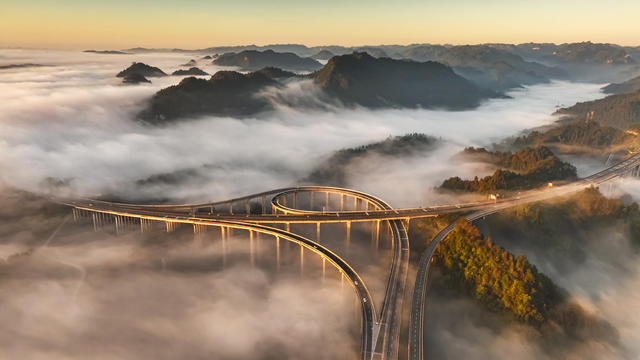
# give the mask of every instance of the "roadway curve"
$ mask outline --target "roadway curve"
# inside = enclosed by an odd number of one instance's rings
[[[528,203],[546,200],[551,198],[578,192],[588,186],[597,186],[624,176],[636,170],[640,164],[640,153],[588,177],[566,185],[540,191],[530,191],[523,195],[488,204],[478,209],[474,207],[467,207],[466,210],[472,209],[477,210],[463,217],[468,221],[473,221],[504,209]],[[409,333],[409,360],[424,360],[424,323],[427,293],[427,286],[429,273],[433,257],[437,249],[438,244],[445,239],[455,229],[455,221],[439,232],[429,244],[421,256],[419,263],[413,295]]]

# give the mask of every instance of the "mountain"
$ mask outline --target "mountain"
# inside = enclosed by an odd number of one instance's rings
[[[527,147],[515,153],[507,152],[490,152],[483,148],[466,148],[462,156],[480,158],[486,162],[499,168],[492,175],[481,178],[476,177],[472,180],[463,180],[459,177],[452,177],[444,181],[440,188],[447,190],[484,193],[486,194],[499,192],[528,189],[540,186],[551,181],[576,179],[576,168],[570,164],[562,161],[547,147],[541,146],[535,148]]]
[[[334,56],[335,56],[333,53],[327,50],[323,49],[311,57],[314,59],[319,60],[328,60]]]
[[[630,93],[635,92],[640,90],[640,76],[634,78],[624,82],[620,83],[613,83],[606,86],[602,88],[602,92],[609,94],[617,94]]]
[[[389,57],[387,53],[379,47],[364,46],[362,47],[357,47],[352,50],[355,52],[365,52],[370,55],[376,58],[380,58]]]
[[[403,57],[418,61],[425,61],[429,60],[440,62],[452,67],[457,73],[472,81],[481,87],[499,91],[521,86],[548,82],[552,78],[561,78],[567,76],[562,69],[547,66],[534,62],[527,62],[520,56],[510,51],[486,45],[445,46],[435,45],[421,45],[408,48],[401,53]]]
[[[552,54],[545,57],[545,59],[555,62],[561,63],[580,64],[606,64],[611,65],[630,64],[635,62],[634,60],[625,49],[616,45],[587,42],[558,45],[557,49]]]
[[[213,64],[221,66],[236,66],[243,70],[248,70],[252,71],[267,67],[274,67],[296,71],[313,71],[321,68],[322,64],[311,58],[304,58],[292,53],[279,53],[272,50],[267,50],[262,52],[254,50],[246,50],[239,53],[225,53],[214,60]]]
[[[23,63],[21,64],[14,64],[0,65],[0,70],[4,70],[11,69],[20,68],[39,67],[47,66],[47,65],[28,63]]]
[[[371,108],[442,108],[459,110],[473,108],[490,95],[481,91],[469,81],[458,75],[448,66],[434,62],[418,62],[385,58],[375,58],[365,53],[352,53],[352,54],[333,57],[322,69],[313,74],[313,79],[325,92],[349,106],[361,106]]]
[[[197,63],[198,62],[194,59],[189,60],[187,63],[181,65],[181,66],[185,66],[192,67],[196,65]]]
[[[597,100],[584,102],[580,102],[570,107],[557,110],[554,114],[564,115],[564,121],[574,121],[586,119],[600,123],[601,125],[614,127],[620,129],[625,130],[631,125],[640,122],[640,91],[630,93],[613,95]]]
[[[324,184],[334,186],[348,186],[348,170],[355,162],[364,160],[369,156],[375,156],[391,158],[397,158],[410,156],[426,152],[434,149],[441,143],[438,139],[424,134],[415,133],[402,136],[389,137],[383,141],[353,148],[343,149],[336,152],[316,167],[305,180],[314,184]]]
[[[266,67],[256,71],[256,72],[264,75],[270,78],[275,80],[280,79],[285,79],[294,77],[298,76],[295,73],[283,70],[279,68],[273,67]]]
[[[565,145],[600,149],[615,146],[636,146],[639,140],[637,133],[631,129],[626,131],[608,126],[603,126],[595,121],[585,120],[573,122],[552,128],[545,132],[533,131],[527,135],[516,138],[512,144],[517,147],[546,145],[551,146]]]
[[[186,70],[177,70],[172,73],[172,75],[185,76],[183,75],[199,76],[210,75],[197,67],[191,67],[190,69]]]
[[[115,76],[120,77],[124,77],[128,75],[135,74],[139,74],[145,77],[160,77],[168,75],[158,68],[142,63],[135,62],[126,69],[122,71]]]
[[[148,83],[152,83],[147,78],[142,75],[138,73],[130,73],[126,75],[125,75],[122,82],[125,84],[131,84]]]
[[[254,96],[258,91],[267,86],[279,84],[276,81],[259,72],[244,74],[233,71],[218,71],[208,80],[191,77],[185,78],[179,84],[161,90],[153,96],[146,109],[141,112],[139,116],[148,122],[158,124],[167,122],[178,117],[195,116],[208,114],[222,116],[244,116],[271,109],[271,105],[266,99]]]
[[[129,53],[121,51],[111,50],[84,50],[83,52],[87,53],[106,54],[114,55],[129,54]]]

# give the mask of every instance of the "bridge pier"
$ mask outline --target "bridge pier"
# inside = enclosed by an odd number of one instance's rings
[[[255,262],[254,245],[254,232],[251,230],[249,230],[249,235],[250,255],[250,262],[251,266],[255,266]]]
[[[293,194],[293,208],[298,209],[298,193],[296,190]]]
[[[220,226],[221,236],[221,243],[222,259],[223,269],[225,268],[226,264],[226,229],[224,226]]]
[[[355,196],[354,195],[353,203],[353,207],[354,209],[352,210],[356,211],[358,210],[359,204],[359,199]]]
[[[285,224],[285,231],[290,232],[291,232],[290,228],[290,224],[291,223],[287,222]]]
[[[140,232],[143,233],[146,231],[150,231],[152,226],[152,224],[151,220],[147,220],[142,218],[140,218]]]
[[[319,244],[321,241],[321,224],[322,223],[318,222],[316,224],[316,240]]]
[[[346,236],[346,245],[347,249],[348,249],[350,245],[351,235],[351,221],[346,221],[345,224],[346,230],[345,228]]]
[[[245,206],[246,214],[250,215],[251,213],[250,203],[250,199],[245,201]]]
[[[314,210],[314,203],[315,193],[316,192],[312,191],[310,193],[310,210]]]
[[[280,269],[280,238],[277,234],[276,237],[276,269],[278,273]]]
[[[94,232],[97,232],[97,216],[94,212],[92,215],[92,223]]]
[[[326,259],[323,255],[322,258],[322,280],[323,284],[325,282],[326,272]]]
[[[300,276],[302,277],[304,273],[304,246],[300,245]]]
[[[230,202],[229,205],[229,211],[230,215],[231,215],[235,214],[233,212],[233,202]]]
[[[329,210],[330,200],[330,194],[327,190],[327,192],[325,192],[325,209],[328,210]]]
[[[340,211],[344,211],[345,199],[345,194],[341,194],[340,201]]]
[[[122,223],[121,225],[122,219],[121,221],[120,216],[116,215],[115,214],[114,219],[116,232],[116,236],[119,236],[121,231]]]
[[[378,250],[379,246],[380,230],[380,220],[375,220],[372,224],[372,247],[376,250]]]

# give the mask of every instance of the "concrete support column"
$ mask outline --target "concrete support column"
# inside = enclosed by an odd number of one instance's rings
[[[316,224],[316,240],[319,244],[321,241],[321,224],[322,223],[318,222]]]
[[[314,209],[314,205],[315,193],[316,192],[312,191],[310,193],[310,210],[313,210]]]
[[[114,218],[116,232],[116,236],[118,236],[120,234],[121,230],[121,225],[122,227],[121,221],[122,221],[120,217],[116,215]]]
[[[326,259],[323,255],[322,260],[322,282],[326,281],[325,280],[326,274]]]
[[[251,214],[250,202],[250,198],[249,200],[246,200],[245,205],[246,214]]]
[[[349,248],[351,239],[351,223],[352,222],[348,221],[345,223],[346,229],[346,245],[347,249]]]
[[[249,230],[249,234],[250,254],[250,260],[251,266],[255,266],[255,262],[254,243],[254,232],[251,230]]]
[[[300,275],[302,276],[304,273],[304,246],[300,245]]]
[[[276,235],[276,270],[279,271],[280,269],[280,237]]]
[[[293,194],[293,208],[298,209],[298,193],[296,190]]]
[[[372,224],[372,244],[373,248],[377,250],[379,247],[380,227],[380,220],[375,220]]]
[[[94,212],[92,215],[92,220],[94,232],[97,232],[97,216]]]
[[[290,227],[290,223],[288,222],[286,223],[285,224],[285,231],[290,232],[291,232]]]
[[[227,242],[226,235],[226,229],[224,226],[220,226],[221,234],[221,241],[223,268],[226,266],[226,240]]]
[[[354,211],[357,211],[358,210],[359,200],[356,196],[354,196],[353,203]]]
[[[341,194],[340,201],[340,211],[344,211],[345,195],[343,194]]]
[[[329,210],[330,200],[330,194],[327,190],[327,192],[325,192],[325,209],[328,210]]]

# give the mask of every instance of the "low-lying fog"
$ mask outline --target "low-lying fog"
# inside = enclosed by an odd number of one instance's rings
[[[510,91],[511,99],[495,99],[472,111],[393,110],[337,109],[330,111],[301,111],[282,105],[274,112],[247,119],[203,117],[162,127],[146,126],[133,119],[153,92],[179,82],[182,77],[151,78],[152,84],[124,87],[114,75],[136,60],[172,72],[194,57],[202,69],[213,74],[218,68],[194,55],[172,54],[116,55],[18,50],[0,50],[0,65],[32,63],[48,66],[0,70],[0,182],[27,190],[41,190],[42,179],[50,177],[67,180],[72,191],[86,196],[111,195],[134,201],[140,199],[166,199],[172,201],[196,201],[215,200],[290,185],[305,177],[314,166],[338,149],[366,144],[394,135],[416,132],[443,138],[443,145],[429,154],[404,159],[360,162],[351,167],[348,179],[354,187],[380,196],[395,206],[427,205],[441,200],[430,190],[450,175],[473,176],[480,170],[479,165],[451,163],[448,158],[466,146],[484,146],[527,128],[550,124],[555,107],[600,97],[600,85],[557,82]],[[358,350],[348,335],[351,325],[343,311],[345,299],[314,287],[314,281],[272,282],[264,271],[235,268],[205,276],[164,273],[135,264],[135,244],[91,233],[60,235],[66,246],[50,246],[37,252],[30,260],[38,265],[12,274],[2,287],[0,321],[16,325],[0,337],[0,357],[17,358],[120,358],[211,358],[230,359],[261,358],[307,358],[322,353],[334,359]],[[48,226],[47,235],[18,230],[30,223],[7,224],[0,236],[2,258],[24,249],[24,238],[43,242],[55,225]],[[483,343],[510,346],[515,354],[525,354],[533,345],[518,337],[482,333]],[[196,175],[186,180],[142,186],[135,183],[151,176],[195,169]],[[303,99],[314,95],[308,84],[295,84],[279,92],[277,97]],[[640,321],[614,315],[609,320],[619,329],[624,342],[625,335],[640,329]],[[633,303],[637,281],[630,276],[624,297]],[[151,345],[172,340],[171,352],[160,352]],[[606,298],[606,291],[600,307],[615,306],[618,297]],[[480,346],[472,331],[466,339],[471,350]],[[314,340],[321,337],[321,344],[335,344],[335,349],[318,349]],[[126,275],[116,268],[132,269]],[[79,282],[86,270],[88,281]],[[122,332],[122,324],[133,326]],[[442,340],[455,339],[449,333]],[[573,289],[560,279],[560,285]],[[304,297],[309,302],[293,301]],[[604,280],[599,288],[607,290]]]
[[[335,150],[382,140],[390,135],[420,132],[445,139],[447,144],[424,159],[388,162],[356,171],[352,182],[364,190],[382,196],[398,207],[417,201],[429,201],[430,188],[451,175],[472,175],[474,170],[448,164],[448,157],[465,146],[486,144],[525,129],[550,123],[555,106],[598,97],[599,85],[558,82],[515,90],[509,93],[513,98],[488,101],[476,110],[457,112],[420,110],[370,110],[299,111],[282,105],[277,112],[246,119],[204,117],[160,128],[144,126],[132,119],[148,97],[159,89],[179,82],[181,77],[152,78],[152,85],[122,86],[114,75],[133,61],[141,61],[170,72],[197,56],[177,54],[112,55],[5,50],[1,63],[35,63],[55,66],[0,70],[0,101],[3,105],[0,121],[0,166],[3,182],[34,190],[46,176],[69,180],[73,189],[85,195],[112,194],[131,199],[157,197],[159,192],[168,199],[197,201],[245,194],[290,184],[305,176],[316,163]],[[204,178],[194,184],[163,184],[158,187],[137,187],[134,182],[152,175],[196,168]],[[284,90],[287,96],[310,97],[311,90],[296,85]],[[208,60],[200,60],[198,66],[211,73],[217,70]],[[403,189],[413,189],[408,195]]]

